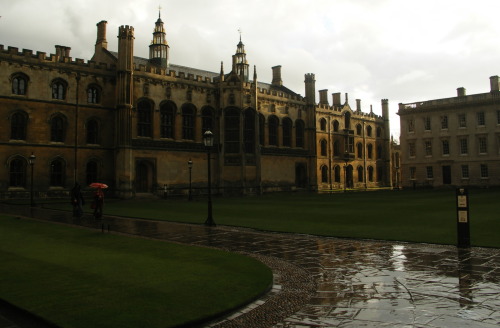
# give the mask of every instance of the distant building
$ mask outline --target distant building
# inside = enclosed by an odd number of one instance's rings
[[[106,21],[97,23],[97,37],[94,56],[88,62],[70,57],[71,48],[58,45],[55,53],[48,56],[42,52],[0,46],[0,114],[9,121],[7,127],[0,132],[0,152],[5,163],[0,168],[0,197],[23,197],[29,192],[30,182],[29,156],[33,153],[36,157],[34,167],[34,187],[37,197],[65,195],[75,182],[85,185],[95,182],[107,183],[115,196],[126,198],[140,194],[187,193],[189,182],[188,161],[193,161],[192,184],[194,194],[206,192],[207,174],[207,152],[202,141],[204,131],[211,130],[216,138],[212,152],[212,184],[214,192],[228,194],[250,194],[276,191],[307,190],[315,191],[319,188],[390,186],[390,171],[389,128],[387,100],[382,100],[383,117],[351,110],[347,100],[342,104],[335,94],[333,106],[328,106],[322,90],[320,104],[316,103],[315,74],[305,74],[305,98],[284,86],[281,76],[281,66],[274,66],[272,83],[258,82],[256,68],[250,69],[241,37],[233,57],[229,73],[224,73],[222,62],[220,72],[211,72],[172,64],[163,20],[159,17],[156,21],[148,59],[134,56],[134,28],[128,25],[118,27],[118,51],[107,50]],[[341,173],[347,159],[346,171]]]
[[[500,185],[500,101],[499,76],[491,76],[490,81],[490,92],[481,94],[467,95],[465,88],[458,88],[456,97],[418,102],[407,104],[399,104],[399,111],[401,130],[401,141],[402,182],[405,187],[414,187],[430,186],[434,187],[451,186],[479,186],[483,187]]]

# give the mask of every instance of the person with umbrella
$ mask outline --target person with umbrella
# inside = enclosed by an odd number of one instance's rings
[[[94,194],[94,200],[92,206],[93,204],[94,211],[93,216],[94,214],[95,219],[100,219],[102,216],[104,198],[104,194],[102,190],[103,189],[109,187],[105,184],[101,183],[94,183],[90,184],[90,187],[95,188],[97,188]]]

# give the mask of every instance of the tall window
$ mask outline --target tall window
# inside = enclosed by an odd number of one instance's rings
[[[240,113],[238,109],[234,108],[228,108],[225,113],[225,153],[240,153]]]
[[[333,150],[333,154],[335,157],[339,157],[341,153],[340,150],[340,142],[337,140],[334,141]]]
[[[414,132],[415,127],[414,126],[414,121],[413,119],[409,119],[407,125],[408,123],[408,132]]]
[[[27,83],[28,79],[24,75],[18,74],[12,78],[12,93],[16,95],[26,95],[27,89]]]
[[[483,112],[478,112],[477,115],[477,122],[478,126],[484,126],[485,124],[485,113]]]
[[[362,133],[362,128],[360,124],[357,124],[356,127],[356,133],[357,135],[361,135]]]
[[[302,120],[298,120],[295,122],[296,142],[296,147],[304,148],[304,123]]]
[[[292,137],[292,121],[288,118],[284,118],[282,123],[283,141],[283,146],[287,147],[291,147],[292,145],[292,141],[291,143]]]
[[[469,166],[467,165],[461,165],[461,169],[462,179],[468,179],[469,177]]]
[[[9,182],[9,186],[12,187],[25,187],[26,185],[26,161],[20,158],[16,158],[12,160],[11,160],[9,164],[9,176],[10,174]]]
[[[374,170],[372,166],[369,166],[368,169],[368,181],[373,182],[373,176]]]
[[[376,133],[377,138],[380,138],[382,134],[382,130],[379,126],[378,128],[377,126]]]
[[[409,157],[415,157],[416,155],[416,151],[415,142],[409,142],[408,146],[409,152]]]
[[[479,146],[479,153],[482,154],[486,154],[487,152],[487,138],[485,137],[480,137],[478,138]]]
[[[367,155],[368,159],[372,159],[373,157],[373,146],[372,144],[368,144],[367,147]]]
[[[464,128],[467,126],[466,115],[467,114],[460,114],[458,115],[459,127]]]
[[[64,186],[65,168],[65,166],[62,160],[58,159],[53,161],[52,162],[50,166],[50,186]]]
[[[327,141],[324,139],[323,138],[320,142],[320,150],[321,156],[327,156]]]
[[[324,164],[321,168],[321,179],[322,183],[327,183],[328,181],[328,167],[325,165]]]
[[[100,91],[98,87],[96,86],[89,86],[87,90],[87,102],[92,104],[96,104],[100,103]]]
[[[450,154],[449,145],[449,141],[447,140],[442,140],[442,155],[448,155]]]
[[[63,81],[58,79],[53,82],[51,86],[52,90],[52,98],[55,99],[60,100],[64,100],[66,95],[66,83]]]
[[[278,119],[276,116],[272,115],[273,116],[269,116],[268,120],[269,140],[269,145],[276,146],[278,146],[278,123],[279,125]]]
[[[182,138],[188,140],[194,140],[194,132],[195,120],[194,118],[195,114],[195,110],[192,105],[186,105],[182,107]]]
[[[333,130],[334,132],[338,132],[339,130],[339,122],[336,120],[334,120],[333,125]]]
[[[441,118],[441,129],[448,129],[448,117],[447,115],[443,115]]]
[[[138,103],[137,108],[137,136],[142,137],[152,137],[152,106],[150,102],[146,100],[143,100]]]
[[[416,178],[416,167],[410,167],[410,180],[415,180]]]
[[[64,142],[65,136],[65,120],[60,116],[56,116],[51,119],[51,136],[50,141],[55,142]]]
[[[424,143],[425,149],[425,155],[428,156],[432,156],[432,141],[428,140],[427,139]]]
[[[320,121],[320,130],[322,131],[326,131],[326,127],[327,123],[325,118],[321,118]]]
[[[14,113],[11,117],[11,134],[10,139],[13,140],[26,140],[27,119],[25,114],[20,112],[16,112],[18,113]]]
[[[255,153],[255,112],[251,109],[247,109],[244,113],[244,149],[245,153]]]
[[[489,176],[488,170],[488,166],[485,164],[481,164],[480,166],[480,170],[481,178],[488,178]]]
[[[207,130],[214,131],[214,127],[213,124],[214,120],[213,115],[214,111],[212,108],[208,107],[204,107],[202,110],[202,136]]]
[[[372,128],[369,124],[366,128],[367,136],[370,137],[372,136]]]
[[[465,155],[468,154],[468,145],[467,138],[461,138],[460,140],[459,138],[460,149],[460,153],[461,155]]]
[[[363,168],[362,166],[358,166],[357,171],[358,178],[358,182],[363,182]]]
[[[98,139],[99,135],[98,122],[94,119],[92,119],[87,122],[86,127],[86,143],[89,144],[97,144],[99,143]]]
[[[340,174],[341,170],[339,165],[335,166],[334,171],[334,178],[335,182],[340,182]]]
[[[89,161],[86,165],[86,181],[87,185],[91,184],[91,183],[99,181],[98,176],[98,165],[96,161]]]
[[[431,166],[427,166],[426,169],[427,179],[433,179],[433,167]]]
[[[345,112],[344,115],[344,128],[346,129],[350,129],[350,124],[351,114],[349,112]]]
[[[167,102],[160,105],[160,138],[174,138],[174,126],[176,109],[174,104],[170,102]],[[205,118],[205,113],[204,116],[204,124],[206,123]],[[208,112],[203,112],[206,113]]]
[[[259,115],[259,142],[261,146],[264,146],[265,142],[265,119],[264,115],[260,114]]]
[[[431,130],[431,118],[428,116],[424,118],[424,130],[429,131]]]
[[[363,148],[362,143],[357,143],[357,156],[360,160],[362,158],[363,154]]]
[[[381,159],[383,157],[382,154],[382,146],[378,145],[377,146],[377,155],[376,153],[377,159]]]

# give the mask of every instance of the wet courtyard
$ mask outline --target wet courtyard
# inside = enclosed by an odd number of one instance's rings
[[[70,214],[35,208],[27,216],[94,228],[103,233],[122,233],[205,247],[212,247],[245,254],[257,258],[272,268],[274,275],[274,285],[270,293],[243,309],[219,321],[207,323],[207,327],[432,327],[500,327],[500,250],[484,248],[458,248],[454,246],[343,239],[303,235],[262,232],[243,228],[221,227],[208,228],[204,226],[113,217],[107,217],[102,221],[96,221],[88,215],[80,219],[72,218]]]

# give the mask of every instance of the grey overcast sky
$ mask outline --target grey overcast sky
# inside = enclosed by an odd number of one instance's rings
[[[304,96],[304,73],[314,73],[316,77],[316,90],[328,89],[330,105],[332,92],[341,92],[343,102],[345,93],[349,93],[349,103],[355,108],[355,99],[361,99],[362,110],[368,113],[372,104],[375,114],[381,114],[381,99],[389,99],[391,118],[391,130],[395,138],[399,137],[398,103],[407,103],[455,96],[457,87],[465,87],[468,94],[489,92],[489,76],[500,75],[499,61],[500,57],[500,0],[245,0],[72,0],[31,0],[15,1],[1,0],[0,5],[0,44],[50,53],[55,53],[54,44],[72,47],[71,57],[87,60],[92,57],[96,36],[96,22],[107,20],[108,49],[116,51],[118,26],[131,25],[135,30],[135,55],[147,58],[153,30],[160,6],[170,48],[170,63],[218,72],[223,60],[226,73],[230,71],[231,57],[235,52],[239,37],[238,29],[242,30],[242,38],[251,68],[256,64],[259,81],[270,83],[272,78],[272,66],[281,65],[284,85]]]

